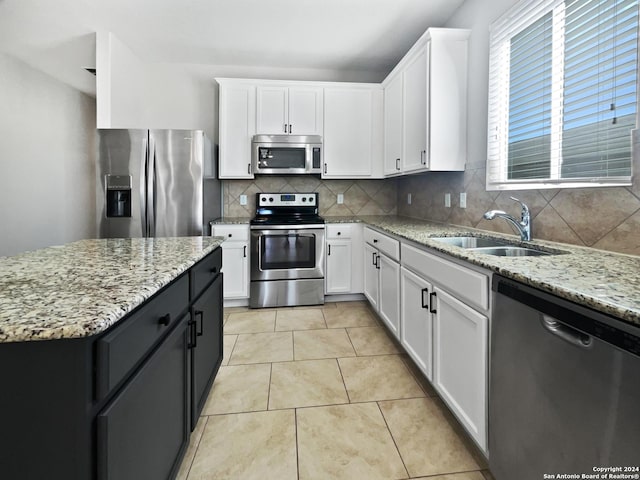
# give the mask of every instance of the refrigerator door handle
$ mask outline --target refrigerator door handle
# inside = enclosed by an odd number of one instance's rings
[[[147,237],[151,237],[155,236],[156,194],[155,188],[156,184],[156,152],[155,143],[150,138],[148,151],[149,151],[148,171],[147,184],[147,198],[146,202],[147,206],[147,219],[146,223],[147,227]]]
[[[140,186],[140,212],[142,236],[147,237],[148,236],[147,197],[149,169],[149,140],[147,134],[146,144],[144,147],[144,156],[142,160]]]

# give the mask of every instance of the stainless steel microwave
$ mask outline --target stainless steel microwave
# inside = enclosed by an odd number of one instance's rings
[[[252,166],[254,174],[322,174],[322,137],[315,135],[255,135],[252,140]]]

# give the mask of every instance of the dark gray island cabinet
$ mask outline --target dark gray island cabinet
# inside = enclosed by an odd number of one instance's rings
[[[222,360],[222,256],[219,246],[104,332],[86,337],[0,343],[0,378],[2,385],[0,396],[1,427],[0,444],[0,479],[42,479],[155,480],[175,478],[191,435]]]

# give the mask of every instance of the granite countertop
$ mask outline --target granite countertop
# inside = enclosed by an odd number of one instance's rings
[[[629,323],[640,326],[640,257],[555,242],[536,240],[529,242],[521,242],[517,236],[396,216],[324,216],[326,224],[347,223],[364,223],[385,232],[487,269],[512,279],[593,309],[619,318]],[[503,239],[529,247],[563,252],[563,254],[531,257],[502,257],[478,253],[434,240],[431,237],[469,235]],[[224,217],[214,223],[249,223],[249,218]]]
[[[46,248],[10,257],[0,257],[0,342],[12,342],[86,337],[102,332],[114,324],[221,244],[223,239],[219,237],[181,237],[175,238],[97,239],[77,241],[66,245]]]
[[[537,240],[522,243],[517,236],[394,216],[364,216],[355,217],[324,218],[328,223],[361,222],[380,230],[485,268],[512,279],[593,309],[613,316],[640,327],[640,257],[554,242]],[[532,248],[564,252],[564,254],[528,257],[502,257],[479,253],[433,240],[431,237],[469,235],[503,239]]]

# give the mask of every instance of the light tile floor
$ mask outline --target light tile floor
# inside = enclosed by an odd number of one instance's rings
[[[391,337],[365,302],[342,302],[313,307],[249,310],[245,308],[225,309],[224,359],[178,474],[179,480],[214,479],[245,480],[361,480],[425,479],[434,480],[480,480],[491,479],[485,462],[417,368]]]

